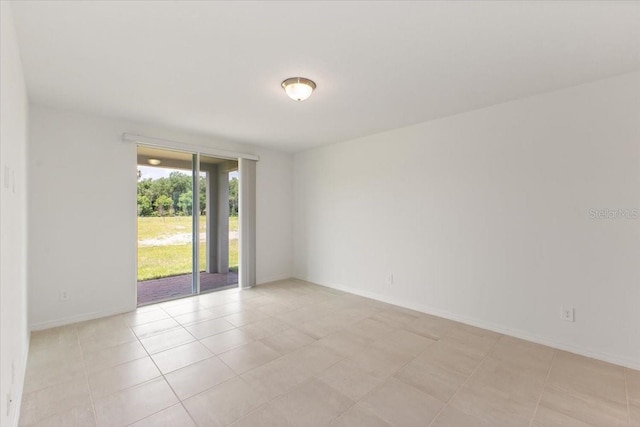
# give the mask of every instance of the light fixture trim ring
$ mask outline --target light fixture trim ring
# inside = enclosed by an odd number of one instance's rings
[[[281,85],[287,95],[293,100],[298,101],[302,101],[308,99],[316,88],[317,86],[315,82],[307,78],[301,77],[291,77],[284,80]],[[301,92],[299,88],[305,88]]]

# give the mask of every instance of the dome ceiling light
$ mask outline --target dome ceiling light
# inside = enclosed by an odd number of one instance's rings
[[[292,77],[287,79],[283,81],[281,85],[287,94],[290,98],[296,101],[302,101],[308,98],[316,87],[316,83],[309,79],[301,77]]]
[[[152,158],[148,159],[148,161],[149,165],[157,166],[161,164],[161,160]]]

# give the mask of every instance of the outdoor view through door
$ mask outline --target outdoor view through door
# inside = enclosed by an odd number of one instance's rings
[[[138,173],[137,196],[138,245],[137,302],[141,305],[230,287],[238,284],[238,161],[229,160],[176,151],[139,146],[137,155]]]

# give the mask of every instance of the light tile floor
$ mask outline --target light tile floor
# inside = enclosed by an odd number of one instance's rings
[[[235,289],[143,307],[134,312],[33,333],[20,420],[22,426],[219,426],[403,426],[439,427],[528,426],[640,426],[640,372],[624,368],[424,314],[296,280],[286,280],[244,291]]]

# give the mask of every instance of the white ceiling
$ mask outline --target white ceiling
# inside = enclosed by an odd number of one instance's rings
[[[640,2],[296,2],[219,2],[25,1],[12,3],[29,94],[34,103],[141,121],[290,151],[332,143],[640,69]],[[319,87],[309,100],[297,103],[287,98],[279,84],[291,75],[312,78]]]

